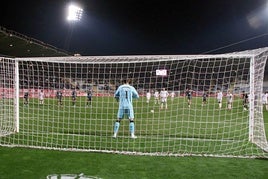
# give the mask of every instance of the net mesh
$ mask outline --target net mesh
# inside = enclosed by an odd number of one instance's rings
[[[263,78],[267,55],[266,48],[234,53],[217,55],[147,56],[78,57],[54,57],[6,59],[1,59],[1,90],[4,94],[9,96],[1,108],[1,145],[66,150],[75,150],[139,154],[143,155],[206,156],[257,157],[267,157],[267,144],[261,98],[263,90]],[[135,115],[135,132],[137,139],[131,139],[129,133],[129,123],[127,119],[122,120],[117,139],[112,138],[114,123],[117,117],[118,104],[114,97],[114,93],[124,78],[129,78],[141,97],[133,102]],[[15,62],[18,62],[19,77],[19,94],[20,102],[17,108],[13,106],[15,72]],[[169,93],[167,108],[161,109],[161,101],[156,100],[154,92],[160,92],[164,87]],[[15,133],[15,120],[14,110],[19,110],[19,132]],[[241,94],[246,92],[249,96],[247,104]],[[220,91],[224,95],[220,104],[217,96]],[[232,96],[232,102],[228,98],[228,91]],[[188,90],[191,94],[191,98],[187,98]],[[90,91],[92,98],[87,97]],[[146,94],[150,93],[150,97]],[[6,133],[10,135],[2,135]]]
[[[15,72],[15,65],[14,60],[10,59],[1,59],[0,62],[0,113],[0,136],[10,135],[8,134],[14,133],[15,129],[15,117],[13,101],[14,93],[14,83],[13,83]]]

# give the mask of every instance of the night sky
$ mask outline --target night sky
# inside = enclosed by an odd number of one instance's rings
[[[119,55],[186,54],[223,53],[263,47],[268,46],[268,5],[267,0],[162,0],[81,0],[76,2],[84,8],[83,16],[81,21],[73,24],[73,28],[66,20],[66,10],[67,4],[71,1],[55,0],[25,0],[26,1],[5,1],[6,5],[1,5],[0,18],[0,25],[8,29],[42,41],[58,48],[83,55]]]

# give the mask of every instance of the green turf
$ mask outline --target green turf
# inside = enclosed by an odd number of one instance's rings
[[[63,148],[105,150],[152,152],[171,152],[179,154],[203,154],[236,155],[240,156],[251,154],[255,155],[264,154],[257,147],[248,142],[248,112],[242,110],[240,99],[235,100],[233,111],[221,110],[214,110],[217,106],[215,99],[210,97],[208,106],[202,107],[200,98],[194,98],[192,108],[188,109],[186,100],[180,97],[173,102],[169,101],[169,110],[160,110],[158,105],[151,103],[148,107],[143,97],[134,103],[136,111],[136,133],[139,138],[133,141],[129,137],[127,120],[123,121],[118,139],[112,139],[112,127],[117,113],[117,104],[112,97],[99,97],[94,99],[92,107],[86,107],[84,98],[79,98],[75,107],[73,107],[69,98],[64,100],[64,105],[60,108],[54,99],[46,99],[45,105],[39,106],[37,100],[31,98],[29,106],[25,106],[20,101],[20,133],[0,138],[2,144],[17,144],[25,146],[40,146],[52,148]],[[41,150],[25,148],[12,148],[0,147],[0,178],[25,178],[29,179],[44,178],[51,174],[75,174],[84,173],[85,175],[103,178],[228,178],[266,178],[268,169],[267,160],[227,158],[195,157],[166,157],[123,155],[88,152],[71,152],[48,150]],[[264,111],[264,119],[268,119],[268,112]],[[265,126],[268,133],[268,124],[266,120]],[[152,107],[155,112],[150,114]],[[226,141],[220,141],[223,137]]]
[[[180,97],[168,102],[168,110],[160,110],[159,105],[155,105],[153,99],[148,105],[144,96],[134,101],[136,132],[138,139],[134,140],[129,138],[128,124],[127,120],[122,121],[117,139],[112,139],[113,126],[116,116],[118,105],[113,97],[94,97],[92,106],[86,106],[86,97],[79,97],[74,108],[70,97],[65,97],[62,106],[58,105],[56,100],[51,98],[47,98],[44,105],[39,105],[38,99],[30,99],[29,105],[23,105],[23,101],[20,100],[20,132],[0,139],[2,144],[13,144],[18,146],[45,147],[50,148],[80,150],[101,150],[106,151],[151,153],[158,154],[197,155],[216,155],[227,156],[231,155],[236,156],[258,156],[262,157],[264,153],[257,147],[248,141],[248,111],[243,111],[241,103],[241,99],[235,98],[232,111],[226,110],[226,100],[223,101],[223,109],[218,111],[218,105],[215,98],[209,98],[208,105],[201,107],[201,98],[193,98],[191,108],[188,108],[186,98]],[[149,112],[153,109],[154,113]]]
[[[166,179],[191,178],[206,179],[210,178],[225,179],[231,178],[235,179],[239,178],[244,179],[265,179],[268,175],[268,169],[267,160],[251,159],[224,158],[204,157],[164,157],[144,156],[122,155],[98,153],[86,152],[71,152],[44,150],[21,148],[10,148],[0,147],[0,179],[45,179],[47,175],[56,174],[78,174],[83,173],[87,176],[93,176],[105,179]]]

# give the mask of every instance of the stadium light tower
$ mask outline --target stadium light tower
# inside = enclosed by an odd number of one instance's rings
[[[69,4],[68,8],[67,9],[67,18],[66,18],[69,23],[70,24],[69,29],[65,42],[64,46],[65,50],[69,50],[70,43],[73,32],[75,22],[77,22],[81,20],[83,12],[83,9],[77,5],[73,4]]]
[[[76,5],[72,4],[70,4],[68,8],[68,12],[67,19],[69,21],[80,21],[82,17],[83,11],[83,9]]]

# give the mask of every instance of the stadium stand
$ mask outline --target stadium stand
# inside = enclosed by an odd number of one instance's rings
[[[11,57],[39,57],[64,56],[68,56],[72,55],[72,54],[68,52],[38,40],[24,35],[19,33],[12,30],[7,29],[1,26],[0,27],[0,56]]]
[[[70,56],[74,56],[77,54],[71,54],[71,53],[48,44],[36,39],[27,36],[4,27],[0,26],[0,56],[5,57],[49,57]],[[81,88],[88,88],[88,85],[91,84],[91,86],[107,86],[107,83],[98,81],[99,82],[89,82],[79,83]],[[264,77],[264,91],[268,91],[268,64],[267,62]],[[160,88],[155,80],[157,79],[150,79],[153,86],[147,87],[149,86],[137,86],[137,88]],[[110,87],[115,88],[118,84],[120,80],[116,80],[116,76],[113,85],[109,84],[108,88]],[[34,79],[28,79],[27,86],[29,82],[33,86],[35,86]],[[207,89],[213,90],[211,88],[217,89],[217,86],[211,86]],[[78,86],[71,83],[64,83],[70,86]],[[25,81],[21,81],[20,85],[25,85],[26,83]],[[99,72],[97,74],[99,78],[100,76],[104,72]],[[75,83],[77,83],[74,78],[69,79]],[[146,84],[145,81],[140,81],[139,84]],[[226,88],[224,85],[219,88]],[[144,78],[144,80],[148,80],[148,78]],[[183,85],[181,88],[185,88]],[[53,85],[55,84],[50,84]],[[181,89],[176,89],[179,90]]]

